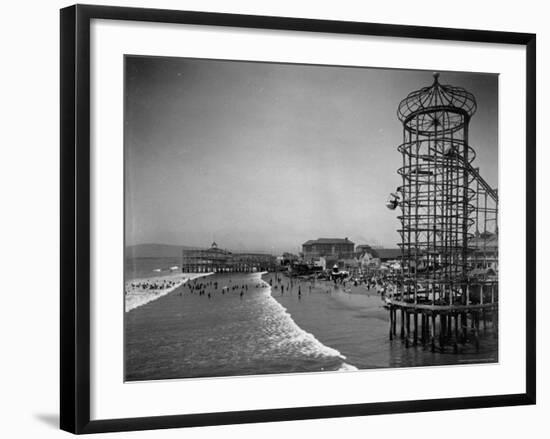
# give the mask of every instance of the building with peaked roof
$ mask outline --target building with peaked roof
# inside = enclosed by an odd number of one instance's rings
[[[309,240],[302,244],[303,256],[306,261],[317,259],[321,257],[327,257],[339,259],[353,258],[354,252],[355,244],[347,238],[319,238],[315,240]]]
[[[356,246],[355,251],[357,257],[363,257],[366,253],[373,255],[374,251],[371,245],[367,244],[361,244]]]

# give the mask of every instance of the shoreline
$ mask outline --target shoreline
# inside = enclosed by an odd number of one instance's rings
[[[169,294],[181,286],[194,279],[211,275],[213,273],[184,273],[178,272],[159,276],[131,279],[125,281],[125,290],[124,294],[125,300],[125,313],[133,310]],[[131,285],[138,285],[136,284],[147,285],[147,288],[134,287]],[[151,288],[148,286],[161,286],[162,284],[163,288]]]
[[[271,296],[283,306],[298,326],[306,332],[310,333],[322,344],[339,352],[345,363],[355,370],[389,366],[389,352],[386,342],[388,318],[379,295],[374,290],[368,291],[364,286],[350,287],[335,286],[329,281],[310,281],[287,277],[281,273],[272,273],[263,279],[268,283],[272,280]],[[276,278],[281,278],[281,283],[275,282]]]
[[[278,300],[273,296],[273,289],[263,277],[269,273],[267,272],[261,272],[261,281],[265,283],[269,289],[269,295],[273,301],[277,304],[299,332],[303,334],[303,336],[309,339],[318,346],[319,350],[327,354],[340,358],[342,361],[342,366],[336,371],[357,371],[359,369],[353,365],[346,362],[347,357],[337,349],[331,346],[325,344],[321,341],[312,333],[306,330],[295,321],[291,312]]]
[[[498,341],[488,334],[481,337],[481,351],[476,351],[473,346],[467,345],[463,346],[459,356],[450,351],[440,352],[431,352],[426,346],[409,348],[400,339],[390,340],[388,335],[389,325],[389,315],[379,294],[373,289],[369,290],[363,285],[354,286],[350,284],[346,287],[333,285],[330,281],[310,281],[305,279],[291,278],[281,273],[270,273],[262,279],[269,284],[272,279],[271,296],[283,306],[298,326],[315,337],[320,343],[341,353],[348,363],[359,369],[373,369],[403,367],[436,366],[494,362],[498,362]],[[281,278],[281,282],[276,282],[276,278]]]

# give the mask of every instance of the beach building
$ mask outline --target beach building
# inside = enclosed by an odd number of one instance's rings
[[[184,249],[182,252],[182,272],[210,272],[227,271],[232,265],[232,255],[230,251],[219,248],[216,242],[213,242],[210,248],[206,249]]]
[[[359,260],[353,257],[354,258],[348,258],[341,260],[342,264],[344,270],[352,272],[356,272],[360,268],[360,264]]]
[[[182,251],[182,271],[199,273],[204,272],[247,272],[272,270],[276,265],[276,258],[270,254],[258,253],[234,253],[228,250],[220,248],[214,241],[209,249],[191,249]]]
[[[279,259],[280,261],[280,265],[288,266],[289,265],[299,260],[299,256],[285,251]]]
[[[475,269],[491,269],[498,273],[498,234],[494,233],[486,232],[477,234],[469,240],[469,245],[471,252],[469,259],[470,265]]]
[[[378,258],[382,262],[386,262],[399,260],[401,257],[401,249],[397,248],[376,248],[378,249],[373,249],[373,253],[374,257]]]
[[[468,277],[479,279],[497,278],[499,266],[498,261],[498,233],[484,232],[486,233],[476,233],[469,241],[469,245],[470,253],[468,257],[468,262],[469,268]]]
[[[310,240],[302,244],[303,254],[304,260],[309,261],[317,260],[322,257],[333,259],[346,259],[354,257],[355,244],[347,238],[319,238],[315,240]]]
[[[232,260],[233,264],[239,267],[252,267],[252,268],[259,271],[270,270],[275,267],[276,263],[276,258],[270,254],[262,253],[232,253]]]
[[[358,257],[359,264],[361,269],[366,272],[373,270],[379,267],[381,262],[379,258],[373,256],[373,253],[367,252],[365,252],[362,256]]]
[[[322,257],[321,257],[317,260],[313,260],[313,264],[320,266],[323,270],[328,270],[332,269],[335,265],[338,265],[338,258],[330,256],[324,256]]]
[[[362,245],[357,245],[355,249],[355,254],[358,259],[362,259],[365,255],[370,255],[370,257],[375,257],[375,252],[371,245],[365,244],[360,244]]]

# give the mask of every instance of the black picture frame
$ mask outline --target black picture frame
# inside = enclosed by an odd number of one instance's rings
[[[536,34],[412,26],[214,13],[102,6],[74,5],[61,10],[60,15],[60,95],[61,226],[60,355],[60,428],[76,434],[153,429],[340,417],[536,404],[536,202]],[[92,19],[120,20],[314,32],[508,44],[525,46],[526,50],[526,208],[526,358],[525,393],[503,395],[339,405],[215,413],[188,414],[120,419],[90,420],[90,132],[90,23]]]

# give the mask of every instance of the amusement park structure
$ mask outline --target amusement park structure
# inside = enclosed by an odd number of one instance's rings
[[[390,313],[390,339],[395,338],[400,324],[400,336],[406,344],[430,346],[432,350],[445,350],[446,346],[457,352],[473,345],[478,348],[481,333],[489,328],[496,335],[498,324],[498,192],[483,179],[474,164],[475,151],[469,144],[469,123],[477,108],[474,95],[462,88],[441,84],[437,72],[431,85],[410,93],[398,106],[397,115],[403,127],[403,141],[398,150],[402,156],[402,164],[398,171],[402,182],[388,202],[388,209],[400,208],[401,270],[397,277],[393,294],[386,299]]]

